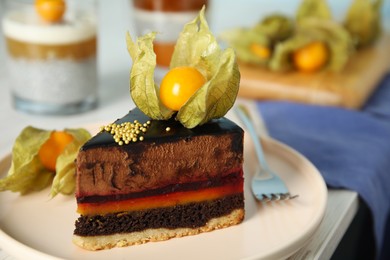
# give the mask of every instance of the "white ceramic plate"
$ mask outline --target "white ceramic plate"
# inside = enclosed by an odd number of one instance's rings
[[[266,258],[278,259],[288,257],[306,244],[320,224],[324,214],[327,196],[327,190],[324,182],[318,170],[304,157],[292,149],[272,139],[263,139],[266,156],[271,167],[275,169],[285,181],[292,194],[299,194],[299,198],[286,202],[263,204],[255,201],[250,191],[249,181],[258,164],[255,159],[253,147],[248,137],[245,137],[245,187],[246,217],[242,224],[228,228],[198,235],[135,246],[94,252],[83,250],[72,244],[71,240],[74,227],[74,222],[78,216],[75,211],[76,203],[73,196],[65,197],[60,195],[50,200],[48,196],[48,189],[41,192],[24,196],[9,192],[0,192],[0,247],[9,254],[20,259],[126,259],[256,259]],[[4,177],[10,165],[11,156],[0,159],[0,176]]]

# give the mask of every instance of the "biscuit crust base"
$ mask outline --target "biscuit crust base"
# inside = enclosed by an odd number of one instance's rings
[[[120,233],[111,235],[95,236],[85,236],[73,235],[73,243],[84,249],[95,251],[96,250],[109,249],[115,247],[122,247],[147,243],[148,242],[154,242],[168,240],[172,238],[177,238],[185,236],[194,235],[228,227],[241,223],[244,218],[244,208],[233,210],[230,214],[223,216],[211,219],[203,226],[195,228],[183,228],[169,229],[165,228],[149,229],[141,231],[129,233]]]

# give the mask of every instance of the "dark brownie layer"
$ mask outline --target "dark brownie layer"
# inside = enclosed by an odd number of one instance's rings
[[[121,213],[92,216],[80,216],[75,224],[76,228],[74,232],[75,235],[84,236],[111,235],[118,233],[128,233],[140,231],[147,229],[164,228],[172,229],[179,228],[195,228],[203,226],[211,219],[227,215],[236,209],[244,208],[244,197],[242,193],[210,201],[206,201],[198,203],[190,203],[173,207],[131,212],[121,212]]]

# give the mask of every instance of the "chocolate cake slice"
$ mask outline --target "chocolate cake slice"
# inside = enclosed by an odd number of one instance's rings
[[[126,129],[124,125],[138,124],[144,126],[129,141],[120,140],[107,131],[101,131],[82,147],[77,158],[76,198],[80,217],[76,220],[73,242],[83,248],[93,250],[106,249],[118,246],[125,246],[191,235],[222,228],[241,223],[244,217],[243,174],[243,130],[233,122],[225,118],[216,119],[192,129],[187,129],[174,119],[166,120],[152,120],[136,108],[114,123]]]

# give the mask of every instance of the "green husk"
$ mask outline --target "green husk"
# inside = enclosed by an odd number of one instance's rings
[[[261,22],[254,26],[254,30],[259,33],[267,37],[269,41],[270,41],[274,44],[280,41],[282,41],[288,38],[293,34],[295,27],[293,20],[286,16],[281,14],[272,14],[265,17]]]
[[[255,44],[269,48],[272,48],[270,39],[264,34],[260,33],[252,28],[238,28],[227,31],[220,34],[220,38],[228,43],[235,51],[239,60],[243,62],[258,65],[265,65],[269,62],[269,58],[263,58],[256,55],[251,51],[251,45]]]
[[[354,0],[350,6],[343,24],[337,22],[333,20],[331,10],[326,0],[302,0],[296,11],[295,20],[291,20],[283,15],[272,15],[265,17],[263,21],[252,28],[243,28],[230,30],[223,33],[221,38],[236,50],[238,58],[244,62],[256,65],[260,65],[274,71],[285,71],[293,69],[291,54],[296,50],[314,41],[321,41],[325,43],[329,50],[329,57],[327,65],[324,69],[334,71],[338,71],[342,70],[353,53],[355,49],[370,45],[374,43],[380,35],[382,31],[381,18],[381,8],[383,4],[383,0]],[[266,59],[262,59],[252,53],[251,44],[257,42],[261,46],[268,47],[272,52],[272,56]]]
[[[15,192],[19,192],[22,194],[26,194],[30,192],[41,190],[49,185],[53,178],[54,174],[46,169],[41,163],[38,157],[38,152],[43,143],[49,139],[51,132],[31,127],[26,127],[16,139],[12,151],[12,164],[7,176],[0,180],[0,191],[4,191],[9,190]]]
[[[293,64],[291,58],[292,53],[296,50],[316,40],[316,37],[305,35],[297,34],[285,41],[278,44],[275,48],[273,57],[269,64],[269,69],[275,71],[282,71],[280,72],[287,71],[293,69]]]
[[[231,49],[226,49],[222,54],[218,62],[217,70],[214,75],[200,90],[195,93],[179,111],[177,118],[182,124],[188,128],[192,128],[205,123],[210,120],[216,118],[223,117],[234,104],[238,91],[238,87],[240,79],[240,76],[237,64],[234,57],[234,51]]]
[[[327,45],[329,52],[329,59],[324,69],[332,71],[339,71],[343,69],[354,49],[353,41],[346,29],[336,22],[329,20],[324,20],[312,18],[313,19],[306,19],[300,23],[296,33],[294,36],[276,46],[275,52],[273,58],[270,63],[270,69],[276,71],[286,71],[292,68],[291,56],[294,51],[312,42],[317,41],[323,42]]]
[[[133,61],[133,64],[130,75],[130,93],[134,102],[138,108],[151,118],[161,120],[170,118],[174,112],[167,109],[163,106],[158,97],[158,87],[154,81],[154,72],[156,65],[156,56],[153,50],[153,43],[156,33],[152,32],[137,39],[136,43],[134,43],[129,33],[126,34],[127,49]]]
[[[178,39],[172,58],[170,67],[173,68],[183,66],[189,66],[194,67],[200,71],[206,78],[207,82],[187,101],[179,111],[176,118],[187,128],[191,128],[203,124],[212,119],[224,116],[233,105],[237,96],[240,77],[238,67],[233,49],[229,48],[225,50],[221,50],[216,39],[210,31],[204,16],[204,9],[202,9],[199,16],[185,26]]]
[[[65,131],[73,135],[74,139],[65,149],[58,159],[56,167],[56,174],[46,169],[40,161],[38,154],[40,148],[49,138],[52,131],[40,129],[29,126],[22,130],[22,131],[16,139],[12,151],[12,161],[10,169],[6,177],[0,180],[0,191],[7,191],[20,192],[22,195],[41,190],[52,184],[51,196],[53,197],[59,193],[66,194],[70,194],[74,191],[75,183],[75,168],[74,161],[78,151],[82,144],[90,138],[90,134],[85,130],[81,129],[66,129]]]
[[[312,18],[324,20],[331,20],[332,18],[332,14],[330,9],[326,0],[303,0],[299,6],[296,13],[296,20],[299,24],[300,23],[306,19],[312,19]]]
[[[182,66],[194,67],[205,76],[206,82],[183,106],[178,112],[176,117],[185,127],[190,128],[203,124],[211,119],[221,117],[233,106],[238,90],[240,77],[234,51],[229,48],[225,50],[221,50],[216,39],[211,33],[204,15],[205,10],[203,7],[198,16],[192,21],[186,24],[177,41],[170,65],[171,69]],[[133,60],[133,66],[131,72],[131,78],[130,91],[134,102],[140,110],[153,119],[168,119],[176,112],[167,109],[161,103],[158,96],[158,88],[154,83],[153,77],[156,60],[152,43],[155,33],[150,33],[137,40],[137,44],[134,44],[128,33],[127,42],[129,53]]]
[[[292,35],[294,31],[294,22],[289,18],[280,14],[273,14],[266,17],[252,28],[236,28],[225,31],[219,35],[220,39],[227,42],[236,52],[238,59],[243,62],[256,65],[267,66],[270,59],[271,59],[273,49],[275,44],[286,39]],[[251,45],[258,45],[269,49],[271,53],[270,57],[261,57],[253,53],[251,49]]]
[[[55,197],[59,193],[66,195],[74,194],[75,186],[75,159],[81,146],[87,141],[91,138],[91,134],[85,129],[80,128],[78,129],[65,129],[64,131],[74,136],[72,142],[67,145],[64,150],[57,159],[56,166],[56,173],[53,180],[50,193],[51,197]]]
[[[346,28],[350,33],[358,48],[370,45],[378,38],[381,33],[382,29],[381,22],[381,14],[380,10],[383,2],[383,0],[354,0],[349,9],[347,13],[346,18],[344,23]]]

